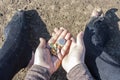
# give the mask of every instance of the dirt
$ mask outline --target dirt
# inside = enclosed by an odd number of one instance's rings
[[[49,32],[51,34],[54,28],[57,27],[62,27],[66,28],[75,36],[80,31],[84,30],[85,26],[89,20],[90,16],[90,15],[92,11],[95,7],[100,7],[104,10],[102,11],[105,12],[112,8],[116,8],[119,10],[116,13],[117,16],[120,17],[120,0],[0,0],[0,45],[1,47],[4,41],[4,37],[3,32],[4,32],[4,28],[11,19],[15,12],[16,12],[20,10],[33,10],[31,9],[37,10],[37,11],[45,24],[46,24],[47,29]],[[52,80],[66,80],[65,74],[66,75],[65,71],[61,68],[52,76]],[[15,80],[23,80],[25,75],[27,71],[27,69],[23,69],[12,79]],[[120,24],[119,22],[118,25]]]

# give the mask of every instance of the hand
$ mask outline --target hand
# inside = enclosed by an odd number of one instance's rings
[[[48,69],[48,71],[52,74],[55,70],[56,72],[56,62],[57,64],[60,63],[60,61],[57,57],[53,56],[50,55],[50,52],[48,48],[47,49],[47,45],[45,39],[41,38],[40,39],[40,43],[36,50],[35,55],[34,65],[39,65]]]
[[[80,32],[77,36],[77,41],[75,41],[72,37],[71,39],[72,41],[69,52],[63,59],[62,61],[62,65],[65,70],[67,73],[74,67],[78,64],[83,63],[84,63],[85,49],[84,43],[83,40],[83,32]]]
[[[57,57],[61,60],[62,60],[65,54],[69,52],[68,51],[71,43],[70,37],[71,39],[71,34],[65,29],[61,27],[60,29],[56,28],[55,27],[53,34],[52,32],[52,37],[48,42],[48,44],[56,44],[59,39],[61,39],[61,38],[66,40],[66,42],[62,49],[58,51],[57,52]]]
[[[62,51],[57,53],[57,57],[55,56],[51,56],[50,52],[48,48],[47,47],[46,49],[47,45],[46,41],[42,38],[40,38],[40,44],[36,50],[35,55],[34,65],[39,65],[43,67],[47,68],[50,73],[53,74],[53,72],[55,72],[58,68],[59,67],[63,57],[64,57],[65,53],[67,53],[67,51],[70,45],[70,41],[67,39],[70,39],[71,36],[70,33],[69,34],[67,30],[62,28],[60,29],[55,28],[53,34],[52,33],[52,38],[47,42],[49,43],[53,43],[53,44],[57,42],[57,40],[59,40],[61,38],[66,38],[64,39],[68,40],[65,44],[63,48],[60,50]]]

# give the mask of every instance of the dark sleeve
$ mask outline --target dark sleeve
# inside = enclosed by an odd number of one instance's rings
[[[67,74],[67,78],[70,80],[94,80],[91,75],[86,65],[84,64],[79,64],[77,65],[71,69],[69,73]]]
[[[42,67],[38,65],[33,65],[28,71],[27,76],[26,74],[25,80],[49,80],[50,78],[50,74],[46,68],[44,67]]]

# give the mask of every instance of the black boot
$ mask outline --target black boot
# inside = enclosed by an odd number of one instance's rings
[[[29,41],[28,41],[30,38],[30,32],[29,34],[30,27],[28,26],[27,25],[25,17],[24,11],[19,11],[21,12],[18,12],[14,15],[12,19],[8,24],[5,30],[5,35],[6,39],[3,46],[0,51],[0,79],[3,80],[11,80],[12,78],[15,74],[17,72],[21,69],[25,67],[26,67],[29,62],[29,61],[31,58],[32,54],[32,50],[29,44]]]
[[[104,17],[104,15],[103,17],[101,12],[99,15],[95,16],[93,16],[88,24],[87,24],[84,35],[84,41],[86,49],[85,60],[85,62],[93,77],[97,80],[101,80],[100,77],[97,65],[96,64],[96,58],[99,57],[103,50],[105,45],[108,41],[110,39],[109,32],[109,26],[108,26]]]

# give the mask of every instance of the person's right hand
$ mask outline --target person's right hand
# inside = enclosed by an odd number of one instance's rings
[[[71,38],[72,41],[69,52],[63,59],[62,61],[62,65],[66,72],[68,73],[71,69],[77,65],[82,63],[83,65],[84,63],[85,49],[84,43],[83,40],[83,32],[81,32],[77,35],[76,42],[74,38]]]

